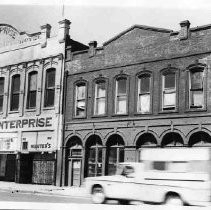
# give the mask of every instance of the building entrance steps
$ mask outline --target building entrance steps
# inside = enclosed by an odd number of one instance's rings
[[[46,185],[28,184],[23,184],[12,182],[10,182],[0,181],[0,189],[3,191],[19,192],[23,193],[27,193],[48,194],[65,196],[78,197],[87,197],[89,196],[84,186],[78,187],[72,187],[64,186],[60,187],[51,185]]]

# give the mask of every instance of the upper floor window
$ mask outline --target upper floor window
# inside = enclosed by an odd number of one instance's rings
[[[116,86],[115,103],[115,114],[126,114],[127,112],[127,78],[117,78],[116,81]]]
[[[151,83],[151,79],[149,74],[143,74],[145,75],[141,75],[138,79],[138,93],[137,108],[137,112],[143,113],[147,113],[150,112],[151,101],[150,90]]]
[[[2,76],[0,79],[0,112],[4,111],[3,110],[3,106],[4,96],[4,79]]]
[[[189,75],[189,104],[190,108],[203,108],[204,106],[204,73],[202,68],[195,68],[197,69],[190,70]]]
[[[20,87],[20,76],[18,73],[16,76],[15,74],[12,78],[11,94],[11,101],[10,110],[13,111],[17,111],[19,107],[19,103]]]
[[[27,104],[27,108],[34,108],[36,107],[36,103],[37,87],[37,72],[33,71],[34,72],[30,72],[28,78],[28,91]]]
[[[170,72],[163,74],[162,79],[162,85],[163,83],[162,90],[162,106],[163,110],[174,110],[176,107],[176,76],[175,72]]]
[[[95,99],[94,104],[94,114],[97,115],[104,115],[106,111],[106,82],[104,81],[97,81],[95,84],[95,96],[94,101]]]
[[[75,116],[82,117],[84,117],[86,114],[86,84],[84,83],[79,83],[81,84],[77,84],[75,90]]]
[[[55,76],[56,70],[53,68],[46,70],[46,77],[45,94],[45,107],[47,107],[54,106],[55,90]]]

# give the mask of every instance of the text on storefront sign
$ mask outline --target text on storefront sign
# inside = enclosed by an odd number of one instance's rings
[[[26,128],[30,128],[47,127],[51,127],[52,125],[52,117],[47,117],[45,118],[36,118],[26,119],[16,120],[0,121],[0,129],[13,129]]]

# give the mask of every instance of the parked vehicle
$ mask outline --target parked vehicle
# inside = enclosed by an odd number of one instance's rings
[[[211,149],[207,148],[186,148],[188,149],[179,148],[177,149],[143,149],[140,154],[140,162],[128,162],[120,163],[115,174],[117,175],[109,176],[91,177],[87,178],[85,183],[94,203],[103,203],[108,199],[114,199],[119,200],[121,204],[126,204],[132,201],[140,201],[157,203],[161,203],[181,205],[189,204],[190,205],[198,205],[207,206],[211,200],[211,184],[210,180],[211,174]]]

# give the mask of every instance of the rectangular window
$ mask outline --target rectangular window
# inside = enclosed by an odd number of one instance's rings
[[[45,107],[49,107],[54,106],[55,90],[55,73],[56,73],[55,69],[51,68],[53,69],[48,69],[46,72],[46,81],[45,98]]]
[[[97,115],[101,115],[105,114],[106,104],[106,84],[103,80],[103,82],[99,82],[95,84],[95,97],[94,114]]]
[[[148,75],[144,76],[143,76],[138,79],[138,103],[137,108],[138,112],[143,113],[151,112],[150,111],[150,76]]]
[[[176,105],[176,77],[175,73],[171,73],[169,74],[163,75],[163,109],[166,110],[170,110],[175,109]]]
[[[189,99],[190,103],[190,108],[202,108],[204,105],[204,98],[203,81],[203,72],[201,71],[193,71],[195,72],[190,72],[190,83],[189,81],[190,85],[190,95]]]
[[[20,86],[20,75],[15,75],[12,77],[12,81],[11,96],[11,105],[10,107],[11,111],[17,111],[19,107],[19,102]]]
[[[4,96],[4,78],[0,78],[0,112],[4,111],[3,110],[3,106]]]
[[[27,108],[34,108],[36,107],[36,103],[37,87],[37,72],[32,72],[29,74],[28,87],[28,93]]]
[[[84,117],[86,113],[86,88],[85,84],[81,84],[76,86],[75,97],[75,116]]]
[[[127,88],[126,83],[127,85],[126,81],[127,82],[126,78],[120,78],[122,79],[117,79],[116,82],[116,89],[115,106],[115,113],[118,114],[126,114],[127,112]]]
[[[160,161],[155,161],[153,162],[152,163],[152,169],[157,170],[161,170],[162,171],[166,170],[166,162]]]

